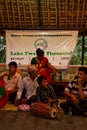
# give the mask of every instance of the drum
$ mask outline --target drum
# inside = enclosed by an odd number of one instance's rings
[[[51,106],[47,105],[49,104],[39,103],[32,103],[31,106],[31,112],[36,115],[41,117],[50,118],[55,118],[57,114],[57,113],[56,109]]]

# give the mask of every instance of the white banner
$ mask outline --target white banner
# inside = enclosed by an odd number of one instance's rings
[[[78,40],[78,31],[52,31],[42,31],[36,30],[38,31],[6,31],[6,64],[7,64],[11,61],[15,61],[20,65],[25,65],[30,64],[31,59],[36,56],[36,49],[39,48],[43,49],[45,53],[45,55],[48,59],[51,64],[59,68],[59,67],[62,68],[67,67],[69,63],[75,48]]]

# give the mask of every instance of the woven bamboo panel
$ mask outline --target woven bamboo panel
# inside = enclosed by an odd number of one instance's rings
[[[35,29],[50,29],[67,30],[79,30],[79,32],[84,34],[87,35],[87,0],[0,0],[0,33],[4,33],[6,29],[7,30],[26,30]]]

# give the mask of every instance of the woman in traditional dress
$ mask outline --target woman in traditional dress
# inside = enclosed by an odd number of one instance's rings
[[[54,66],[50,64],[47,58],[47,57],[44,56],[44,51],[39,48],[36,50],[36,52],[37,56],[32,58],[31,63],[32,64],[34,64],[38,69],[39,74],[45,76],[47,79],[49,83],[51,79],[51,73],[52,71],[57,72],[59,71],[54,67]]]

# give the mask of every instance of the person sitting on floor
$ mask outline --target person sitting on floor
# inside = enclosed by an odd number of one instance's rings
[[[20,88],[22,80],[22,76],[18,73],[17,72],[17,63],[14,61],[13,61],[8,64],[9,68],[9,72],[4,72],[0,74],[0,77],[3,78],[4,82],[5,91],[9,93],[9,97],[8,100],[14,103],[17,92],[18,89]]]
[[[34,96],[36,93],[36,89],[38,85],[37,81],[38,75],[38,69],[34,66],[36,65],[28,65],[28,72],[29,74],[23,78],[22,84],[17,93],[17,95],[15,103],[16,106],[20,104],[26,104],[30,105],[31,103],[36,101],[36,97]]]
[[[63,110],[62,109],[58,107],[58,102],[59,102],[57,98],[53,88],[51,87],[53,86],[50,86],[46,77],[44,76],[39,76],[37,80],[39,85],[39,88],[38,86],[36,91],[37,95],[37,102],[39,102],[47,104],[55,108],[56,109],[58,114],[57,113],[57,118],[60,118],[62,116],[63,112]]]
[[[85,67],[79,67],[78,69],[78,73],[77,77],[78,77],[76,81],[76,79],[74,80],[70,83],[69,83],[67,87],[65,88],[64,93],[67,97],[67,98],[66,102],[63,102],[60,104],[61,108],[66,112],[64,113],[69,113],[69,109],[71,108],[72,110],[72,114],[75,115],[82,115],[87,116],[87,68]]]

